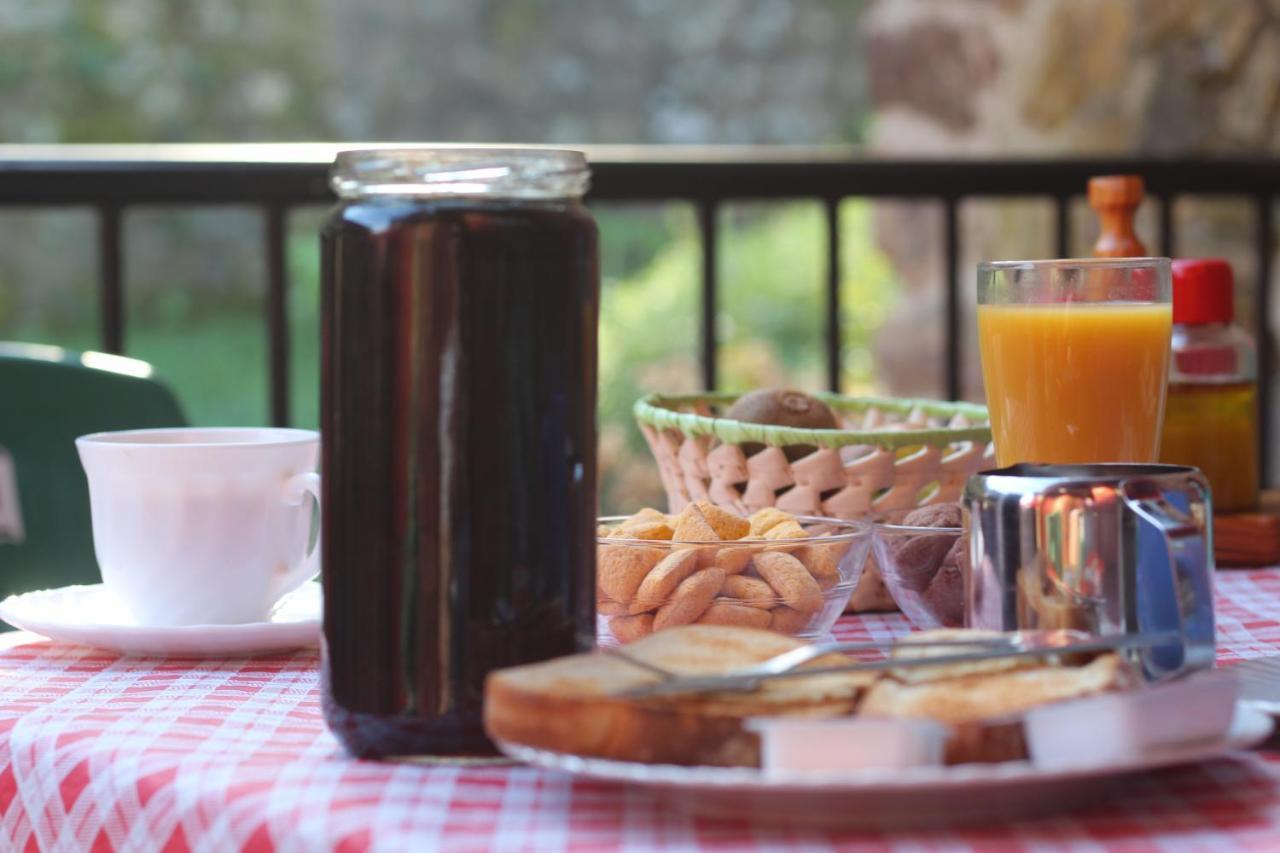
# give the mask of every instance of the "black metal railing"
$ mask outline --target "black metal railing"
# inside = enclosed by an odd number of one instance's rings
[[[684,201],[694,205],[702,241],[700,350],[704,385],[717,386],[717,212],[728,201],[768,199],[811,199],[823,203],[828,241],[825,299],[826,370],[829,387],[839,389],[841,368],[840,202],[847,198],[931,200],[942,204],[945,304],[941,385],[950,399],[960,396],[963,356],[958,276],[961,251],[959,208],[963,200],[990,197],[1041,197],[1054,201],[1056,255],[1069,256],[1072,242],[1070,208],[1092,175],[1139,173],[1158,204],[1158,249],[1163,256],[1176,254],[1173,207],[1180,196],[1240,196],[1248,199],[1253,211],[1256,284],[1252,289],[1259,334],[1259,384],[1263,472],[1267,471],[1273,346],[1268,328],[1274,243],[1272,206],[1280,191],[1280,159],[1116,159],[915,161],[860,159],[845,149],[602,147],[587,149],[594,167],[590,201]],[[122,213],[132,205],[250,205],[263,212],[267,286],[265,309],[269,359],[271,419],[278,424],[287,423],[289,409],[287,315],[288,284],[285,260],[286,221],[291,208],[332,201],[326,171],[339,145],[111,146],[0,146],[0,207],[85,206],[97,211],[100,246],[100,333],[103,350],[123,353],[126,343],[123,290]]]

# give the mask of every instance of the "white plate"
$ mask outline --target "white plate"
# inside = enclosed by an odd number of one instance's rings
[[[645,787],[674,807],[705,816],[803,825],[817,828],[868,829],[996,821],[1067,810],[1104,797],[1128,776],[1153,769],[1202,761],[1258,744],[1272,733],[1270,717],[1238,703],[1232,727],[1221,741],[1165,747],[1130,761],[1089,768],[1051,771],[1039,770],[1027,762],[1016,762],[837,773],[815,773],[789,776],[765,775],[759,769],[652,765],[573,756],[504,743],[497,744],[508,756],[532,765],[596,779]]]
[[[14,626],[58,641],[85,645],[127,654],[165,656],[232,656],[282,651],[318,645],[321,614],[321,592],[319,584],[310,581],[283,599],[276,607],[269,621],[239,624],[198,625],[174,627],[146,627],[133,624],[125,608],[101,584],[64,587],[11,596],[0,602],[0,619]]]

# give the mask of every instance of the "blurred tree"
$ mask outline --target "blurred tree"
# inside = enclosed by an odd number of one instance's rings
[[[698,364],[700,244],[688,210],[674,213],[673,240],[648,266],[630,277],[607,284],[602,302],[600,354],[602,380],[600,394],[602,505],[606,512],[625,512],[664,501],[653,462],[631,415],[631,406],[643,393],[698,391],[701,372]],[[720,261],[724,286],[744,296],[720,320],[722,386],[738,390],[785,383],[816,391],[824,384],[819,356],[823,349],[822,283],[825,277],[820,208],[802,203],[756,207],[748,217],[724,221]],[[896,282],[891,268],[872,240],[869,202],[852,200],[842,207],[840,240],[842,249],[841,296],[845,314],[842,346],[845,390],[864,393],[875,389],[874,366],[869,356],[870,341],[893,298]]]
[[[164,0],[47,0],[32,4],[0,3],[0,134],[4,142],[149,142],[312,139],[329,137],[328,104],[339,71],[317,47],[327,41],[321,0],[262,3],[251,0],[207,0],[196,4]]]

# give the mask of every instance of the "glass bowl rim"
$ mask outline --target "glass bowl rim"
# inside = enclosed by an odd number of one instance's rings
[[[962,526],[951,526],[937,527],[904,525],[879,522],[873,522],[876,532],[884,531],[893,535],[928,534],[946,534],[961,535],[966,532],[966,528]]]
[[[847,532],[787,539],[742,539],[711,542],[705,541],[638,539],[596,535],[596,541],[601,544],[631,544],[658,547],[683,545],[693,547],[727,547],[731,546],[756,547],[775,545],[789,545],[800,546],[812,544],[826,544],[834,542],[854,542],[873,533],[876,523],[863,519],[842,519],[831,517],[800,515],[792,515],[800,523],[821,524],[831,524],[854,529]],[[616,523],[633,517],[629,515],[599,516],[596,525]]]

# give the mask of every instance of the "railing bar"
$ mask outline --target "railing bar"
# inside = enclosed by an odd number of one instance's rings
[[[1273,158],[1096,158],[1067,160],[973,160],[958,168],[954,160],[859,160],[839,151],[820,156],[783,149],[699,154],[673,159],[669,150],[643,147],[593,152],[592,200],[650,200],[726,198],[819,198],[829,195],[926,199],[952,197],[1078,194],[1090,175],[1142,173],[1155,193],[1251,196],[1259,192],[1279,193],[1280,181]],[[263,161],[261,149],[234,145],[204,146],[95,147],[89,156],[50,157],[47,149],[0,145],[0,206],[184,204],[323,204],[333,200],[326,178],[331,157],[298,152],[295,160],[282,148]]]
[[[1060,195],[1055,197],[1055,240],[1057,257],[1062,258],[1072,257],[1071,246],[1070,196]]]
[[[289,408],[289,342],[287,308],[287,274],[285,249],[287,210],[283,205],[271,204],[264,207],[267,273],[266,310],[269,368],[269,406],[271,423],[276,426],[288,426],[290,421]]]
[[[1165,257],[1174,257],[1176,241],[1173,215],[1176,198],[1172,193],[1166,193],[1159,196],[1159,222],[1158,227],[1160,254]]]
[[[840,241],[839,198],[828,198],[825,203],[827,234],[826,328],[828,389],[834,393],[839,393],[841,389],[842,321],[840,285],[841,277],[841,248]]]
[[[714,390],[718,387],[717,366],[717,254],[718,250],[717,223],[717,201],[705,200],[698,204],[698,220],[701,237],[702,263],[701,354],[704,389]]]
[[[1274,349],[1273,336],[1270,326],[1270,310],[1274,240],[1273,225],[1273,197],[1262,193],[1255,200],[1257,258],[1256,263],[1257,276],[1254,298],[1254,308],[1258,345],[1258,461],[1260,469],[1260,482],[1265,487],[1269,480],[1269,451],[1272,419],[1270,405],[1271,393],[1272,361]]]
[[[961,393],[961,378],[960,311],[957,276],[958,272],[959,246],[958,198],[948,196],[944,201],[944,255],[945,259],[944,274],[945,297],[944,340],[945,387],[946,399],[959,400]]]
[[[116,205],[105,205],[98,208],[99,246],[99,313],[100,345],[105,352],[123,355],[124,349],[123,255],[121,246],[122,234],[122,209]]]

